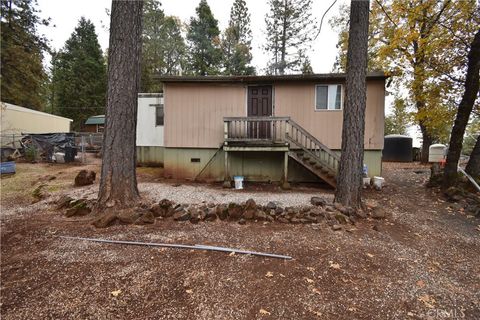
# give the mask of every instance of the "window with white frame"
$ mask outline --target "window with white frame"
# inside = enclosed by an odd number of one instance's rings
[[[330,84],[326,85],[315,85],[315,110],[341,110],[343,105],[343,86],[340,84]]]

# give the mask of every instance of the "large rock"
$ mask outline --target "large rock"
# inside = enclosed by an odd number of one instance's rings
[[[384,219],[386,216],[386,210],[381,207],[376,207],[371,213],[371,217],[375,219]]]
[[[242,217],[243,211],[242,207],[239,205],[235,203],[230,203],[228,206],[228,214],[231,219],[239,219]]]
[[[70,203],[74,200],[73,198],[67,195],[62,195],[56,202],[56,209],[61,209],[70,207]]]
[[[65,215],[66,217],[79,216],[84,216],[90,213],[92,210],[88,201],[89,200],[83,199],[77,199],[79,200],[74,200],[69,202],[68,205],[70,208],[66,211]]]
[[[174,212],[173,207],[174,203],[171,201],[167,199],[163,199],[158,203],[153,205],[150,209],[150,210],[154,216],[155,217],[168,217],[172,216]]]
[[[211,208],[208,208],[206,212],[205,221],[215,221],[217,219],[217,215],[214,208],[210,207]]]
[[[269,210],[273,210],[277,209],[277,204],[275,202],[271,201],[266,205],[266,208]]]
[[[182,206],[180,210],[176,210],[173,215],[173,219],[177,221],[186,221],[190,219],[190,213],[184,208]]]
[[[254,209],[248,209],[246,210],[245,210],[243,214],[243,218],[249,220],[253,219],[255,216],[256,210]]]
[[[248,210],[252,210],[256,209],[256,202],[252,199],[251,198],[247,200],[245,205],[245,209]]]
[[[221,220],[225,220],[228,216],[228,207],[226,205],[222,204],[221,204],[216,207],[215,212],[219,219]]]
[[[326,200],[320,197],[316,196],[315,196],[311,198],[311,204],[315,206],[323,206],[327,204]]]
[[[152,224],[155,222],[155,218],[153,215],[153,213],[147,210],[145,210],[141,212],[139,217],[138,217],[134,223],[134,224],[139,225]]]
[[[90,185],[94,183],[96,177],[96,173],[93,171],[81,170],[77,175],[74,182],[75,186],[81,186]]]
[[[256,210],[258,211],[255,211],[254,218],[257,220],[262,221],[267,220],[267,214],[264,212],[260,210]]]
[[[135,223],[140,216],[141,216],[142,212],[141,210],[133,209],[131,210],[124,210],[120,211],[117,215],[118,220],[122,223],[125,224],[131,224]]]

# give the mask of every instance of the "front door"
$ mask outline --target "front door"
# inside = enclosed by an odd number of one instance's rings
[[[265,85],[263,86],[248,86],[248,102],[247,104],[248,108],[248,117],[269,117],[273,115],[272,98],[272,85]],[[253,122],[249,122],[248,129],[248,135],[250,139],[271,139],[271,127],[270,129],[271,122],[263,121],[255,121]]]

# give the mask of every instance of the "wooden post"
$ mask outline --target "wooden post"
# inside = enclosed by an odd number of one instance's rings
[[[285,152],[284,153],[284,169],[282,183],[281,188],[285,190],[288,190],[292,188],[288,182],[288,151],[287,151]]]
[[[231,183],[229,171],[228,155],[228,151],[225,151],[224,149],[224,162],[225,160],[224,167],[224,180],[223,187],[226,188],[231,188]]]

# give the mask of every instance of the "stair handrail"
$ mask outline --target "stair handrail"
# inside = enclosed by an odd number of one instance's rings
[[[316,138],[312,135],[306,130],[295,122],[294,120],[290,119],[287,122],[291,124],[291,126],[300,131],[310,139],[316,144],[325,152],[329,154],[331,156],[338,161],[340,161],[340,157],[330,149],[322,143]],[[306,148],[308,147],[301,145],[307,149],[309,148]]]

